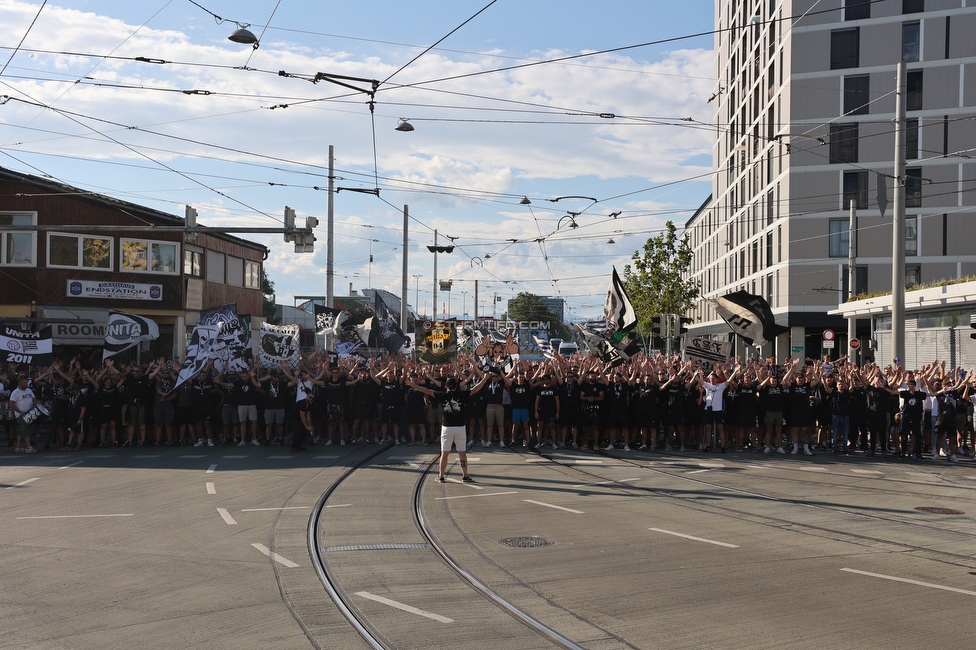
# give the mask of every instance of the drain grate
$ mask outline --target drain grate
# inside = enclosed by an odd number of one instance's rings
[[[520,537],[513,537],[500,540],[500,544],[513,548],[534,548],[551,546],[555,543],[551,540],[535,536],[524,536]]]
[[[966,514],[962,511],[947,508],[933,507],[916,507],[915,510],[922,512],[933,514],[957,515],[961,515]]]

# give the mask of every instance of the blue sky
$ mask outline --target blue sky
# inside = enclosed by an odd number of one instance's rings
[[[430,313],[433,229],[455,238],[456,252],[438,259],[438,278],[455,280],[449,311],[473,315],[474,279],[489,314],[492,294],[510,298],[520,291],[565,297],[571,318],[598,316],[612,264],[621,269],[648,237],[658,233],[668,218],[682,225],[710,192],[711,36],[502,71],[498,69],[710,31],[714,3],[697,0],[677,4],[626,0],[607,5],[573,0],[498,0],[465,25],[488,1],[327,3],[285,0],[249,1],[170,2],[61,1],[0,0],[1,94],[13,98],[0,108],[0,164],[181,215],[185,204],[193,204],[205,226],[274,226],[286,205],[322,221],[314,255],[298,255],[276,235],[252,235],[273,250],[265,268],[284,303],[296,295],[325,294],[325,223],[328,145],[335,145],[338,186],[380,190],[380,197],[345,191],[336,194],[336,295],[371,285],[399,293],[402,259],[402,206],[410,205],[409,302]],[[380,85],[371,122],[366,94],[307,80],[318,72],[389,81]],[[236,20],[258,34],[267,26],[259,50],[227,41]],[[399,118],[409,118],[417,130],[406,134],[393,130]],[[550,200],[569,194],[597,198],[596,204],[586,199]],[[578,229],[570,229],[566,212],[577,212]],[[456,28],[437,48],[409,61]],[[166,64],[137,63],[133,57],[166,60]],[[232,21],[218,24],[211,13]]]

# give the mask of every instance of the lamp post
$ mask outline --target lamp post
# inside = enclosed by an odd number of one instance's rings
[[[466,297],[467,291],[463,290],[461,291],[462,297],[462,310],[461,315],[465,317],[467,316],[466,305]]]
[[[416,287],[415,308],[419,311],[420,307],[419,300],[419,280],[424,276],[421,274],[413,274],[412,277],[414,277],[416,281]],[[426,314],[423,315],[426,317]]]
[[[435,228],[434,235],[434,244],[431,246],[427,246],[428,250],[433,253],[434,257],[433,266],[433,277],[432,300],[434,320],[436,320],[438,304],[437,301],[438,281],[437,276],[437,253],[452,253],[455,247],[453,245],[439,246],[437,244],[438,231]]]

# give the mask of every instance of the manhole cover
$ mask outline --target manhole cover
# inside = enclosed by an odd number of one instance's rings
[[[960,515],[965,514],[963,511],[956,510],[947,508],[933,507],[916,507],[915,510],[932,514]]]
[[[534,536],[526,536],[524,537],[515,537],[503,539],[499,542],[503,545],[514,548],[527,548],[546,547],[555,544],[552,540]]]

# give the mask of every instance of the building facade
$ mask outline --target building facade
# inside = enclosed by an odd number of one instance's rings
[[[893,183],[902,182],[906,199],[906,273],[901,291],[921,283],[976,274],[976,171],[976,5],[958,0],[716,0],[716,12],[713,163],[715,168],[711,200],[685,225],[696,256],[691,276],[700,281],[704,297],[713,298],[740,289],[766,297],[779,323],[792,329],[763,354],[785,357],[819,356],[823,329],[834,329],[842,342],[832,355],[844,354],[851,334],[864,341],[872,339],[871,320],[859,320],[857,333],[849,333],[841,315],[828,313],[848,298],[849,204],[855,203],[855,294],[891,291]],[[893,179],[896,70],[901,61],[907,66],[906,175]],[[705,300],[692,314],[696,334],[727,334],[729,329]]]
[[[182,359],[185,354],[187,333],[197,322],[200,310],[234,302],[239,314],[252,314],[252,326],[259,328],[262,314],[262,266],[268,250],[262,245],[225,234],[203,232],[187,234],[183,218],[33,176],[0,169],[0,319],[15,324],[20,319],[31,319],[38,327],[50,322],[56,354],[72,350],[95,357],[103,345],[109,309],[146,316],[159,324],[160,338],[144,347],[141,353]]]

